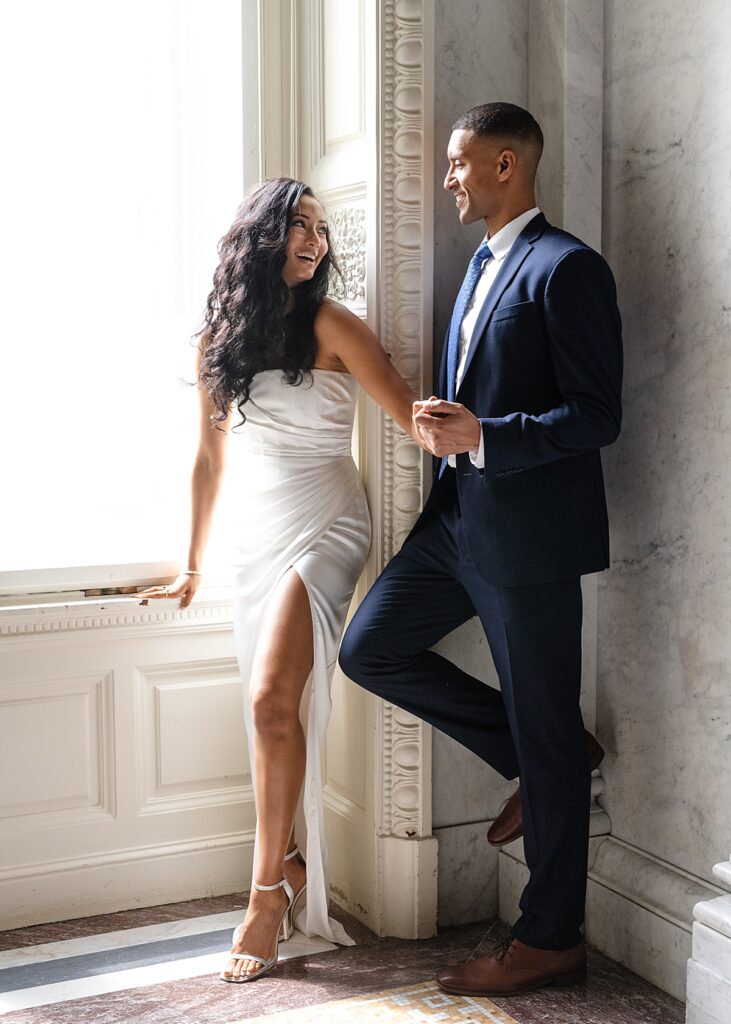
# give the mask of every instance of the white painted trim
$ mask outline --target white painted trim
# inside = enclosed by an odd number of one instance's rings
[[[379,836],[377,842],[377,853],[381,886],[379,909],[378,934],[402,938],[428,938],[434,935],[437,912],[437,873],[438,841],[435,837],[406,839],[395,836]]]
[[[404,5],[392,0],[379,0],[379,50],[380,86],[378,188],[378,260],[375,302],[380,313],[379,336],[394,363],[419,394],[431,388],[432,370],[434,43],[434,2],[427,0],[420,5]],[[416,938],[436,934],[438,842],[431,835],[431,731],[426,723],[380,701],[376,711],[376,825],[378,832],[378,860],[377,927],[380,934]],[[374,539],[366,575],[369,586],[400,547],[422,506],[430,483],[429,463],[403,431],[380,410],[370,406],[367,411],[363,462],[374,519]]]
[[[349,823],[365,820],[365,809],[354,801],[325,785],[323,791],[325,805],[335,813],[339,815]]]
[[[70,592],[81,592],[93,589],[115,588],[127,586],[145,586],[173,581],[183,567],[178,561],[102,565],[25,570],[17,570],[0,572],[0,606],[9,603],[7,597],[21,599],[26,595],[42,595],[41,600],[52,599],[54,595]]]
[[[0,884],[14,879],[27,878],[37,879],[51,874],[55,875],[78,871],[87,868],[98,868],[171,857],[208,850],[216,850],[241,847],[254,841],[255,832],[253,829],[219,836],[209,836],[192,840],[166,843],[86,855],[65,859],[52,859],[34,864],[14,865],[0,869]]]
[[[152,635],[156,632],[192,631],[231,626],[233,621],[232,601],[230,587],[201,587],[190,607],[181,611],[178,600],[154,600],[143,606],[135,595],[91,598],[61,596],[43,603],[0,607],[0,643],[5,645],[11,637],[36,637],[40,634],[55,634],[100,629],[128,629],[130,635]]]
[[[97,915],[130,908],[150,906],[242,891],[247,888],[252,870],[254,831],[241,832],[101,854],[15,867],[0,871],[0,929],[23,927],[42,922]]]
[[[243,148],[243,185],[245,192],[262,178],[261,125],[262,106],[261,87],[261,0],[242,0],[242,74]]]
[[[261,179],[279,176],[295,176],[298,163],[298,149],[294,97],[297,79],[296,50],[294,39],[297,28],[297,12],[295,0],[258,0],[259,20],[260,112],[260,148],[259,175]]]

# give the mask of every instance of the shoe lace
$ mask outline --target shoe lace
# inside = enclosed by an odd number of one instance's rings
[[[511,953],[511,948],[513,941],[513,936],[508,936],[497,944],[492,952],[492,954],[498,962],[502,961],[505,957],[507,955]]]

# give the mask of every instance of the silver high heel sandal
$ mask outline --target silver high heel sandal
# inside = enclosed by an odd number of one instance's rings
[[[281,921],[276,936],[274,953],[272,959],[265,959],[259,955],[246,952],[229,954],[228,960],[250,960],[258,962],[261,966],[253,972],[235,977],[225,975],[222,971],[219,976],[221,980],[231,983],[243,983],[255,980],[272,969],[277,964],[279,943],[282,930],[295,901],[294,893],[288,881],[284,878],[280,881],[272,885],[261,885],[253,881],[253,887],[259,891],[272,891],[279,888],[283,888],[287,897],[287,905],[283,912]],[[240,924],[233,932],[232,941],[232,946],[236,944],[237,938],[244,925]]]
[[[306,897],[307,881],[294,896],[292,903],[285,916],[280,933],[280,941],[287,941],[293,933],[294,929],[294,918],[301,900]],[[304,858],[298,845],[293,850],[285,856],[284,860],[289,861],[300,855],[304,864]]]

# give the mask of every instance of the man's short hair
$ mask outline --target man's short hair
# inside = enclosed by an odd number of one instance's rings
[[[503,102],[494,102],[472,107],[453,124],[453,130],[467,130],[479,135],[509,141],[513,140],[537,146],[539,155],[543,148],[543,134],[535,118],[526,110],[516,105]]]

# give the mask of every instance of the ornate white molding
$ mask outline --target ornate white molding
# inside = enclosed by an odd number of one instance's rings
[[[43,634],[63,634],[74,631],[120,628],[130,631],[138,630],[149,636],[157,631],[173,632],[228,627],[232,626],[233,616],[230,596],[218,595],[196,601],[191,607],[181,610],[175,601],[159,601],[143,606],[133,598],[92,599],[4,608],[0,608],[0,638],[33,637]]]
[[[365,319],[367,314],[367,205],[368,188],[365,180],[345,187],[327,189],[319,195],[325,206],[335,254],[342,276],[332,275],[330,290],[331,295],[348,306],[357,315]]]
[[[366,308],[366,213],[364,203],[356,206],[345,206],[335,209],[328,218],[333,238],[336,256],[342,277],[334,274],[330,292],[336,299],[351,306]]]
[[[379,296],[381,341],[401,373],[419,393],[431,385],[432,223],[432,173],[433,105],[432,66],[428,59],[433,22],[433,6],[426,0],[381,0],[381,83],[379,183],[379,231],[380,239]],[[390,704],[380,705],[378,729],[381,751],[379,834],[404,838],[423,838],[431,835],[431,739],[428,725]],[[380,413],[381,446],[377,517],[378,569],[382,569],[401,546],[424,502],[427,476],[421,452],[391,419]]]

